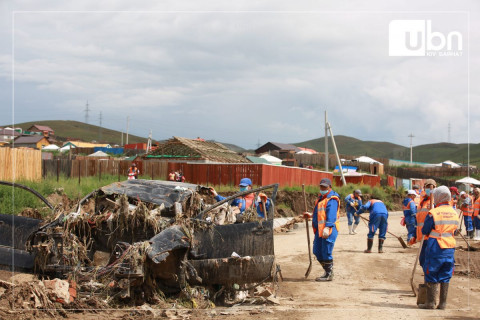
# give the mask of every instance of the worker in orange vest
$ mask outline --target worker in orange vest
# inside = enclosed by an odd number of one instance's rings
[[[451,194],[447,186],[440,186],[433,191],[434,194],[435,208],[430,209],[425,219],[422,229],[422,234],[429,238],[423,243],[426,243],[425,263],[423,268],[427,292],[425,304],[419,304],[419,308],[426,309],[434,309],[436,305],[436,294],[438,290],[438,284],[440,284],[440,296],[438,309],[445,309],[447,299],[449,283],[454,271],[454,255],[456,242],[454,236],[459,224],[459,218],[457,212],[448,204],[451,199]]]
[[[338,193],[333,190],[332,189],[331,179],[325,178],[320,181],[320,193],[318,198],[315,203],[313,213],[304,212],[302,216],[306,219],[312,218],[312,226],[314,234],[313,249],[314,254],[324,270],[324,274],[314,280],[319,281],[333,281],[333,250],[336,239],[338,235],[340,211],[340,199]]]
[[[128,171],[128,180],[137,179],[140,172],[136,165],[136,163],[132,163]]]
[[[424,221],[430,209],[433,209],[434,200],[433,191],[436,186],[435,180],[431,179],[426,179],[424,186],[424,192],[423,190],[419,206],[417,210],[416,218],[417,226],[417,234],[416,241],[421,241],[422,237],[422,228],[424,224]],[[425,255],[425,250],[427,242],[428,235],[424,235],[424,240],[419,257],[420,266],[424,267]],[[410,242],[411,246],[414,242]]]
[[[460,194],[460,199],[462,200],[462,204],[460,206],[460,210],[462,211],[464,219],[464,222],[466,230],[466,235],[471,238],[473,238],[473,223],[472,219],[473,213],[473,198],[464,191],[463,190]]]
[[[474,196],[473,203],[473,219],[475,230],[475,235],[474,240],[480,240],[480,192],[480,188],[475,188],[473,191]]]
[[[415,240],[411,239],[416,237],[416,219],[417,207],[414,200],[418,196],[414,190],[408,190],[406,197],[402,203],[403,207],[404,218],[405,224],[407,228],[408,233],[407,238],[407,242],[415,243]]]
[[[412,189],[413,189],[414,192],[415,190],[416,196],[414,200],[416,207],[419,208],[420,200],[421,191],[419,186],[417,185],[413,185]]]
[[[173,172],[173,171],[169,173],[168,178],[169,181],[176,181],[175,172]]]

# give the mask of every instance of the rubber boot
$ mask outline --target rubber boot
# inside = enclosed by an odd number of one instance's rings
[[[469,234],[469,238],[472,239],[474,238],[474,230],[472,230],[468,232]]]
[[[446,304],[447,300],[449,283],[440,283],[440,289],[439,304],[437,308],[438,309],[442,309],[442,310],[446,308]]]
[[[355,234],[357,234],[356,231],[355,231],[358,226],[358,224],[354,224],[352,229],[352,233]]]
[[[379,239],[378,246],[378,251],[379,253],[383,253],[384,252],[383,249],[384,239]]]
[[[349,235],[352,235],[353,234],[352,230],[353,226],[352,225],[348,225],[349,233]]]
[[[371,253],[371,251],[373,244],[373,239],[367,239],[367,249],[363,251],[365,252],[363,253]]]
[[[436,283],[431,283],[427,282],[426,285],[427,286],[426,303],[424,304],[419,304],[418,307],[422,309],[433,309],[435,308],[435,304],[436,296],[438,288],[438,284]]]
[[[330,262],[324,262],[323,265],[322,265],[325,271],[325,274],[321,277],[315,279],[315,280],[320,282],[327,281],[332,281],[333,279],[333,260]]]
[[[476,241],[480,240],[480,229],[476,229],[478,230],[475,230],[475,235],[474,240],[478,240]]]

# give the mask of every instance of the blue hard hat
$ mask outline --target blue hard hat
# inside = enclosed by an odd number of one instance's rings
[[[245,187],[251,185],[252,185],[252,183],[251,179],[247,178],[242,178],[240,181],[239,186]]]

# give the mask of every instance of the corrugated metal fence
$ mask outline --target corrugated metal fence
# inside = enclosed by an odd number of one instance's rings
[[[266,185],[274,183],[278,183],[282,186],[289,186],[305,184],[306,185],[317,185],[322,178],[332,178],[334,174],[326,172],[293,167],[284,167],[262,164],[215,164],[193,163],[173,163],[168,163],[168,172],[177,171],[182,170],[187,182],[205,185],[237,185],[242,178],[247,177],[251,179],[254,185]]]

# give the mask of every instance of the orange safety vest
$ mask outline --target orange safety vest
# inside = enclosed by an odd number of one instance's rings
[[[130,167],[129,170],[128,175],[130,176],[134,176],[139,173],[137,172],[139,171],[138,168],[136,168]]]
[[[336,200],[338,202],[337,215],[335,225],[335,226],[338,232],[339,231],[339,227],[340,207],[340,199],[336,196],[332,196],[328,198],[324,198],[323,200],[317,199],[315,205],[317,208],[318,231],[320,238],[323,233],[323,229],[325,228],[327,216],[326,218],[326,208],[328,201],[332,200]],[[312,223],[312,225],[314,234],[317,232],[317,228],[316,230]],[[330,231],[329,236],[332,232],[331,228]]]
[[[477,217],[479,215],[480,211],[480,196],[474,200],[473,207],[473,217]]]
[[[426,197],[426,192],[424,195],[422,192],[422,201],[420,202],[420,206],[418,211],[417,212],[416,216],[417,222],[417,241],[421,239],[422,235],[422,231],[421,230],[424,224],[425,219],[430,209],[430,199],[423,201]],[[430,195],[432,203],[433,205],[433,194]],[[424,240],[428,240],[428,236],[424,236]]]
[[[415,200],[410,199],[410,201],[406,204],[408,205],[403,205],[402,207],[404,212],[405,211],[410,210],[410,203]]]
[[[471,196],[467,196],[471,201],[469,205],[461,205],[460,209],[463,213],[463,216],[472,216],[473,214],[473,198]]]
[[[429,237],[437,239],[440,248],[444,249],[451,248],[455,248],[456,242],[454,236],[455,230],[458,228],[459,222],[458,214],[456,212],[451,206],[447,205],[443,206],[440,206],[429,211],[429,215],[433,218],[435,225],[434,229],[430,232]]]

